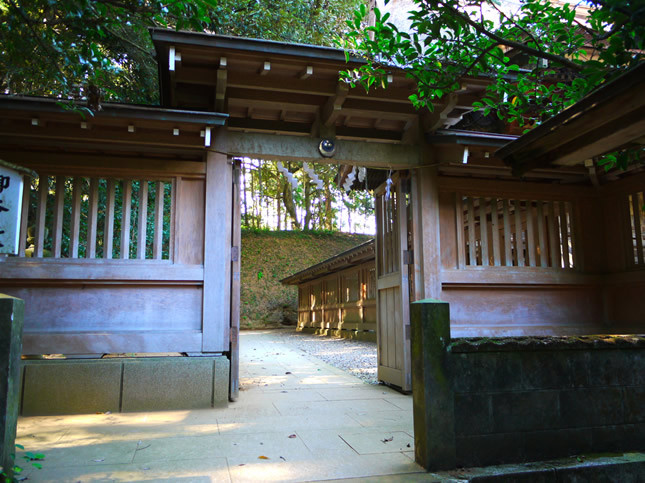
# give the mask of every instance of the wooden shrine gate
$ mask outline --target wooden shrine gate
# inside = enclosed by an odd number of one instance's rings
[[[376,190],[376,265],[377,287],[377,335],[378,357],[378,380],[397,387],[406,392],[411,391],[410,323],[409,315],[410,287],[408,268],[411,253],[408,249],[409,229],[410,198],[407,180],[395,175],[388,190],[387,182]]]

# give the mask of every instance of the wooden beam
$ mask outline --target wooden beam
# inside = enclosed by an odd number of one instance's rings
[[[318,151],[320,139],[309,136],[302,136],[287,138],[275,134],[229,132],[227,153],[231,156],[244,156],[272,160],[301,161],[336,164],[354,164],[368,167],[402,169],[418,167],[423,165],[420,161],[417,147],[408,145],[363,142],[357,141],[336,140],[336,154],[331,158],[323,158]]]

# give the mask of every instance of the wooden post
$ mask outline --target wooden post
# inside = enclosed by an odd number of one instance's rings
[[[501,251],[499,233],[500,229],[499,222],[499,217],[497,208],[498,206],[498,202],[497,198],[491,198],[491,218],[492,232],[493,248],[494,266],[501,266]]]
[[[73,181],[72,210],[70,229],[69,258],[78,258],[79,244],[80,220],[81,210],[81,206],[82,184],[84,179],[80,177],[75,177]]]
[[[468,228],[469,250],[469,261],[468,265],[474,266],[478,265],[477,260],[476,237],[476,231],[473,198],[469,196],[467,199],[468,221]]]
[[[142,179],[139,181],[138,204],[139,204],[138,211],[138,221],[137,225],[138,230],[137,243],[137,259],[146,259],[147,229],[147,214],[148,192],[148,181]]]
[[[31,256],[39,258],[43,257],[45,236],[45,228],[46,210],[48,190],[48,176],[39,173],[39,181],[38,200],[36,220],[36,230],[35,234],[36,238],[35,243],[35,250]]]
[[[164,199],[164,182],[160,181],[155,183],[155,207],[153,249],[153,259],[161,260],[162,256],[163,232],[163,221]]]
[[[232,263],[231,304],[231,313],[230,374],[229,397],[230,401],[237,401],[239,394],[239,335],[240,313],[240,291],[241,281],[240,277],[241,257],[241,211],[240,178],[241,164],[239,160],[235,161],[233,177],[232,232],[232,248],[233,252]]]
[[[533,204],[533,200],[526,200],[526,214],[527,232],[526,230],[527,238],[527,247],[529,266],[534,267],[536,266],[536,255],[535,232],[534,227]]]
[[[504,233],[504,252],[505,266],[513,266],[513,258],[511,238],[511,231],[509,210],[508,203],[508,199],[503,199],[502,202],[503,219]]]
[[[441,262],[439,202],[439,182],[437,168],[419,168],[418,173],[417,191],[413,194],[413,203],[418,203],[420,207],[418,211],[419,219],[415,220],[415,226],[419,228],[415,234],[422,240],[422,253],[419,254],[422,260],[422,264],[425,298],[440,299],[442,290],[441,281]],[[420,154],[425,158],[431,156],[426,147],[422,147]],[[427,158],[423,161],[432,161]]]
[[[114,222],[115,204],[115,180],[111,177],[107,182],[107,193],[104,224],[104,240],[103,259],[112,259],[113,255]]]
[[[87,241],[86,258],[96,258],[97,230],[98,208],[98,179],[93,177],[90,181],[89,206],[88,210],[87,233]]]
[[[55,197],[55,201],[53,225],[52,244],[52,256],[55,258],[61,258],[61,251],[63,228],[64,199],[65,195],[65,176],[56,176]]]
[[[457,268],[462,269],[466,267],[465,258],[465,251],[464,228],[462,194],[457,192],[455,195],[455,201],[456,217],[455,221],[456,227],[457,258]],[[424,297],[417,297],[417,301]]]
[[[522,211],[521,201],[516,199],[514,203],[515,221],[515,246],[516,252],[517,266],[521,267],[525,266],[525,258],[524,251],[523,234]]]
[[[227,132],[223,128],[218,131],[215,141],[217,151],[208,151],[206,157],[206,182],[204,244],[204,260],[203,333],[202,352],[227,352],[230,347],[231,262],[232,210],[232,169],[226,154],[227,148]]]
[[[548,257],[547,238],[543,207],[544,205],[543,201],[537,200],[537,219],[538,235],[540,254],[540,267],[548,267]]]
[[[479,211],[481,246],[481,263],[484,267],[489,265],[489,250],[488,235],[487,212],[487,199],[482,197],[483,198],[479,198]]]
[[[28,216],[31,192],[31,177],[27,175],[23,177],[23,194],[21,214],[21,218],[19,242],[19,248],[18,257],[25,257],[28,223]]]
[[[131,180],[123,180],[122,218],[121,223],[121,236],[120,255],[121,259],[129,259],[130,244],[131,214],[131,206],[132,184]]]

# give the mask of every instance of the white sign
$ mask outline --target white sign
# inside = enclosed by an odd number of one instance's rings
[[[0,254],[18,254],[23,187],[23,174],[16,170],[7,167],[0,164]]]

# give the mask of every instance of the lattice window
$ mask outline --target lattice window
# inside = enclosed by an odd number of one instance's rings
[[[481,197],[457,196],[457,212],[461,229],[459,234],[460,265],[473,266],[497,266],[569,268],[576,267],[576,251],[572,205],[568,202],[554,201],[502,199]]]
[[[172,182],[160,181],[55,176],[41,176],[32,181],[30,190],[26,192],[23,204],[27,209],[27,219],[23,231],[24,246],[21,253],[26,256],[80,259],[170,259],[172,207]]]
[[[631,240],[630,244],[633,258],[632,258],[634,266],[645,266],[645,192],[639,192],[628,195],[629,217],[631,232]]]

